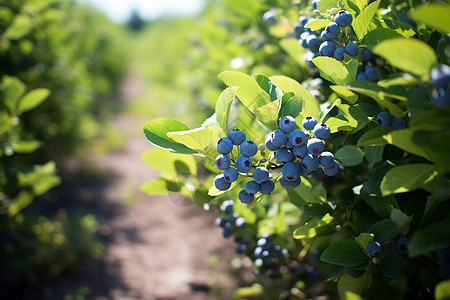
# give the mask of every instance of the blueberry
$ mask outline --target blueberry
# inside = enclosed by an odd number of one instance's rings
[[[259,184],[268,180],[269,178],[270,173],[269,172],[265,167],[258,167],[254,170],[253,175],[253,179]]]
[[[371,50],[370,50],[366,48],[362,50],[362,60],[363,62],[367,62],[371,60],[372,58],[372,54]]]
[[[237,170],[242,173],[246,173],[250,171],[253,165],[251,160],[249,157],[243,156],[241,156],[237,158],[235,164]]]
[[[248,250],[248,246],[245,244],[239,244],[237,245],[235,250],[236,254],[240,255],[245,254]]]
[[[443,108],[450,107],[450,89],[448,88],[440,88],[438,89],[434,89],[432,93],[432,97],[431,100],[434,105],[439,108]]]
[[[406,125],[405,121],[401,118],[396,117],[394,118],[393,119],[391,123],[390,126],[391,127],[395,129],[401,129],[406,127]]]
[[[439,261],[442,262],[450,262],[450,247],[446,247],[446,248],[441,249],[437,251],[437,256]]]
[[[450,278],[450,262],[445,262],[440,265],[440,271],[445,278]]]
[[[438,88],[449,88],[450,82],[450,68],[449,66],[444,64],[440,64],[440,65],[432,69],[430,75],[431,80],[434,85]]]
[[[279,129],[274,130],[271,135],[271,140],[272,144],[276,147],[281,147],[286,143],[287,139],[286,133]]]
[[[368,251],[371,256],[376,256],[380,254],[381,252],[381,246],[379,242],[376,241],[372,241],[368,243],[367,248]]]
[[[332,41],[332,39],[328,37],[326,30],[323,30],[321,33],[321,39],[323,42],[326,41]]]
[[[334,176],[338,174],[339,170],[339,163],[336,161],[334,161],[332,165],[329,167],[323,167],[322,169],[325,175],[330,176]]]
[[[308,153],[312,154],[313,156],[317,156],[324,151],[324,142],[321,140],[317,138],[313,138],[309,140],[308,139],[307,145]]]
[[[337,38],[340,32],[340,28],[338,24],[334,22],[332,22],[328,24],[325,29],[328,38],[333,39]]]
[[[236,181],[238,179],[239,175],[239,174],[236,168],[232,167],[231,167],[227,169],[223,173],[225,181],[230,182],[230,183]]]
[[[313,130],[315,125],[317,124],[317,120],[313,117],[312,116],[308,116],[304,118],[302,122],[302,126],[307,130]]]
[[[221,154],[227,154],[231,152],[233,148],[233,144],[231,140],[227,137],[221,137],[217,142],[216,147],[217,151]]]
[[[275,156],[276,160],[281,163],[285,163],[293,160],[294,158],[294,156],[292,152],[288,149],[284,147],[283,147],[276,151]]]
[[[299,178],[301,173],[301,167],[298,163],[292,162],[287,162],[282,168],[282,175],[285,180],[289,181],[293,181]]]
[[[279,149],[279,147],[274,146],[272,143],[271,139],[271,135],[270,135],[266,138],[265,143],[265,145],[268,150],[271,151],[275,151]]]
[[[364,72],[367,79],[373,82],[377,82],[379,79],[379,75],[380,75],[378,70],[375,67],[369,66],[367,68],[366,66],[365,72]]]
[[[330,127],[326,124],[325,123],[322,123],[318,124],[314,127],[313,132],[315,136],[316,137],[323,140],[329,138],[331,131]]]
[[[228,137],[232,142],[235,145],[239,145],[244,141],[246,140],[246,135],[244,131],[238,129],[234,129],[228,133]]]
[[[231,160],[229,156],[226,154],[221,154],[216,158],[215,163],[216,167],[220,170],[225,170],[229,168],[231,164]]]
[[[243,203],[246,204],[250,204],[254,199],[254,195],[252,194],[247,193],[245,190],[241,190],[238,195],[239,200]]]
[[[282,187],[287,188],[294,188],[301,184],[301,179],[299,178],[296,180],[292,181],[288,181],[282,177],[281,177],[279,181]]]
[[[356,80],[367,80],[367,78],[364,72],[358,72],[356,76]]]
[[[319,158],[310,154],[308,154],[302,159],[301,164],[302,167],[305,171],[301,173],[305,173],[307,172],[309,174],[319,168]]]
[[[353,19],[353,16],[348,11],[342,10],[336,14],[336,15],[334,19],[335,22],[342,28],[348,27],[352,23]]]
[[[232,213],[234,205],[234,201],[232,200],[226,200],[222,202],[220,206],[220,210],[223,212],[230,213]]]
[[[293,147],[292,149],[292,153],[296,156],[300,158],[303,158],[308,152],[306,143],[301,146]]]
[[[334,58],[339,61],[342,61],[344,58],[344,54],[346,51],[344,48],[340,47],[338,49],[337,47],[335,51],[334,52]]]
[[[248,181],[245,186],[244,189],[248,194],[255,194],[259,192],[260,190],[260,184],[253,180],[249,181]]]
[[[312,2],[311,3],[313,8],[316,9],[317,9],[317,5],[319,1],[320,0],[312,0]]]
[[[334,165],[335,159],[334,155],[330,152],[328,151],[324,151],[326,152],[322,152],[319,156],[319,161],[321,165],[325,168],[330,168]]]
[[[289,136],[289,142],[294,146],[292,147],[297,147],[302,145],[306,142],[307,138],[307,133],[304,131],[300,129],[296,129],[292,131]]]
[[[308,22],[308,18],[304,16],[300,16],[297,21],[297,22],[303,26],[305,26]]]
[[[263,194],[269,194],[274,190],[275,186],[275,184],[270,180],[268,180],[260,184],[260,192]]]
[[[258,147],[255,142],[254,142],[250,140],[245,140],[247,141],[242,142],[239,147],[239,152],[240,150],[241,155],[245,156],[250,157],[254,156],[258,151]]]
[[[308,47],[312,52],[317,52],[319,48],[320,42],[319,38],[318,38],[314,35],[310,35],[306,40]]]
[[[403,236],[399,238],[395,241],[395,245],[396,251],[400,254],[407,254],[409,253],[408,249],[409,243],[410,242],[408,238],[404,236]]]
[[[232,236],[234,232],[232,227],[230,226],[225,226],[223,229],[223,230],[222,234],[224,238],[228,238]],[[231,224],[226,224],[229,225]]]
[[[296,128],[296,123],[295,119],[291,116],[283,116],[279,121],[279,129],[286,133],[288,133],[292,131]]]
[[[319,50],[320,54],[323,56],[333,57],[336,47],[334,43],[330,41],[325,41],[320,45]]]
[[[355,43],[350,43],[345,46],[345,51],[348,55],[353,56],[357,56],[359,53],[359,46]]]
[[[293,147],[293,146],[290,142],[288,139],[284,147],[288,149],[292,149]]]
[[[270,10],[264,13],[263,16],[263,20],[271,24],[275,24],[277,22],[277,18],[276,17],[277,11],[274,9],[270,9]]]
[[[246,226],[246,222],[244,218],[242,217],[238,217],[235,221],[235,227],[241,229],[245,227]]]
[[[214,186],[219,190],[224,191],[229,189],[231,185],[232,184],[226,181],[225,182],[224,175],[222,174],[220,174],[216,176],[214,180]]]
[[[390,125],[392,121],[392,115],[388,112],[381,112],[377,115],[376,120],[379,125],[379,126],[386,127],[390,126]]]

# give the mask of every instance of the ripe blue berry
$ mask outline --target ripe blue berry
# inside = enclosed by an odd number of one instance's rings
[[[231,160],[229,156],[226,154],[221,154],[216,158],[215,163],[216,167],[220,170],[225,170],[229,168],[231,164]]]
[[[312,116],[308,116],[304,118],[302,122],[302,126],[307,130],[313,130],[315,125],[317,124],[317,120],[313,117]]]
[[[323,30],[321,33],[321,39],[323,42],[326,41],[331,41],[332,39],[328,37],[326,30]]]
[[[236,254],[240,255],[245,254],[248,250],[248,245],[244,244],[239,244],[237,245],[235,250]]]
[[[450,107],[450,88],[438,88],[440,89],[435,89],[433,90],[431,100],[434,105],[439,108],[443,108]]]
[[[270,180],[268,180],[260,184],[260,192],[263,194],[269,194],[274,190],[275,186],[275,184]]]
[[[235,145],[239,145],[244,141],[246,140],[246,135],[244,131],[238,129],[234,129],[228,133],[228,137],[232,142]]]
[[[293,181],[289,181],[281,177],[279,181],[282,187],[287,188],[294,188],[298,186],[301,182],[301,178],[299,178]]]
[[[334,165],[335,159],[334,155],[330,152],[328,151],[324,151],[326,152],[322,152],[319,156],[319,161],[321,165],[325,168],[330,168]]]
[[[367,68],[366,66],[365,72],[364,72],[367,79],[373,82],[377,82],[379,79],[379,75],[380,75],[378,70],[375,67],[369,66]]]
[[[220,206],[220,210],[223,212],[230,213],[232,213],[234,205],[234,201],[232,200],[224,200]]]
[[[258,151],[258,147],[255,142],[254,142],[250,140],[246,140],[240,144],[239,148],[241,155],[245,156],[250,157],[254,156]]]
[[[399,238],[395,241],[395,247],[398,253],[401,254],[408,254],[409,252],[408,248],[409,244],[409,240],[407,237],[403,236]]]
[[[449,88],[450,82],[450,68],[449,66],[444,64],[440,64],[440,65],[432,69],[430,76],[432,83],[438,88]]]
[[[319,1],[320,0],[312,0],[312,4],[311,2],[313,8],[316,9],[317,9],[317,5]]]
[[[253,180],[249,181],[248,181],[245,186],[244,189],[248,194],[255,194],[259,192],[260,190],[260,184]]]
[[[335,162],[329,167],[323,167],[322,169],[325,175],[330,176],[334,176],[338,174],[339,170],[339,163],[337,161],[333,161]]]
[[[296,123],[295,119],[291,116],[283,116],[279,121],[279,129],[286,133],[288,133],[292,131],[296,128]]]
[[[330,22],[326,27],[325,30],[328,38],[333,39],[337,38],[340,32],[340,28],[338,24],[334,22]]]
[[[353,56],[357,56],[359,53],[359,46],[357,44],[353,43],[350,43],[345,46],[345,51],[348,55]]]
[[[264,21],[269,23],[271,24],[275,24],[277,21],[276,15],[277,13],[276,9],[270,9],[270,10],[264,13],[262,18],[263,18]]]
[[[441,249],[437,251],[437,256],[439,261],[442,262],[450,262],[450,247],[446,247],[446,248]]]
[[[401,118],[396,117],[394,118],[393,119],[391,123],[390,126],[391,127],[395,129],[401,129],[406,127],[406,125],[405,121]]]
[[[293,146],[290,142],[288,139],[284,147],[288,149],[292,149],[293,147]]]
[[[243,156],[241,156],[237,158],[235,164],[237,170],[242,173],[246,173],[250,171],[253,165],[251,160],[249,157]]]
[[[381,252],[381,246],[379,242],[376,241],[372,241],[368,243],[367,248],[368,251],[371,256],[376,256],[380,254]]]
[[[329,138],[331,131],[330,127],[326,124],[325,123],[322,123],[318,124],[314,127],[313,132],[315,136],[316,137],[322,140]]]
[[[352,23],[353,19],[353,16],[348,12],[344,10],[340,10],[336,15],[334,19],[335,22],[342,28],[348,27]]]
[[[330,41],[325,41],[320,45],[319,50],[320,54],[323,56],[333,57],[336,47],[334,43]]]
[[[336,50],[334,52],[334,58],[339,61],[342,61],[344,58],[344,53],[347,51],[343,48],[339,47],[340,48],[336,48]]]
[[[231,152],[233,148],[233,144],[231,140],[227,137],[221,137],[217,142],[216,147],[217,151],[221,154],[227,154]]]
[[[295,147],[292,148],[292,153],[298,157],[302,158],[308,153],[307,146],[308,145],[304,144],[303,145]]]
[[[267,137],[265,141],[265,144],[266,148],[270,151],[275,151],[279,149],[279,147],[274,146],[272,143],[271,139],[271,135],[267,136]]]
[[[275,156],[276,160],[281,163],[285,163],[293,160],[294,158],[294,156],[292,152],[288,149],[284,147],[283,147],[276,151]]]
[[[301,47],[305,49],[309,48],[308,47],[307,41],[306,38],[302,38],[302,36],[301,36],[298,42]],[[309,32],[308,35],[309,37]],[[304,33],[306,33],[305,31]]]
[[[367,48],[362,50],[362,60],[363,62],[367,62],[371,60],[372,58],[372,52],[368,49]]]
[[[320,42],[319,38],[318,38],[314,35],[310,35],[306,40],[308,47],[312,52],[317,52],[319,48]]]
[[[365,74],[365,72],[358,72],[356,76],[356,80],[367,80],[367,78]]]
[[[390,126],[390,125],[392,121],[392,115],[388,112],[380,112],[377,116],[376,120],[379,125],[379,126],[386,127]]]
[[[271,141],[274,147],[281,147],[286,143],[287,139],[286,133],[279,129],[277,129],[271,133]]]
[[[319,158],[310,154],[308,154],[302,159],[301,164],[302,168],[306,171],[303,172],[304,174],[307,173],[309,174],[319,168]]]
[[[285,180],[289,181],[293,181],[299,178],[301,173],[301,167],[298,163],[292,162],[287,162],[282,168],[282,175]]]
[[[224,191],[229,189],[231,185],[232,184],[226,181],[225,182],[224,175],[222,174],[220,174],[216,176],[214,180],[214,186],[219,190]]]
[[[265,167],[257,167],[253,173],[253,179],[259,184],[268,180],[269,178],[270,173],[269,172]]]
[[[289,136],[289,142],[294,146],[292,147],[297,147],[302,145],[306,142],[307,138],[307,133],[304,131],[300,129],[296,129],[292,131]]]
[[[246,204],[250,204],[254,199],[254,195],[252,194],[247,193],[245,190],[241,190],[238,195],[239,200],[243,203]]]
[[[445,278],[450,278],[450,262],[445,262],[440,265],[440,271]]]
[[[230,182],[230,183],[236,181],[238,179],[239,175],[239,174],[236,168],[232,167],[231,167],[227,169],[223,173],[225,181]]]
[[[235,227],[240,229],[245,227],[246,223],[245,219],[242,217],[238,217],[235,222]]]
[[[321,140],[317,138],[313,138],[309,140],[308,139],[307,145],[308,153],[312,154],[313,156],[317,156],[324,151],[324,142]]]

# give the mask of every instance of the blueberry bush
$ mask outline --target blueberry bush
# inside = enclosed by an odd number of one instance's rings
[[[224,87],[213,108],[214,113],[193,130],[178,120],[167,118],[152,119],[144,124],[145,137],[157,147],[143,154],[142,160],[162,172],[160,177],[143,185],[142,189],[150,195],[180,193],[205,209],[219,208],[217,225],[221,227],[225,238],[235,236],[237,254],[248,256],[254,263],[254,270],[258,277],[253,284],[235,291],[236,299],[255,297],[259,299],[308,299],[319,296],[348,299],[447,299],[450,295],[450,183],[449,179],[450,125],[450,27],[448,20],[450,5],[439,1],[373,1],[359,0],[269,1],[223,1],[236,12],[223,21],[233,31],[252,32],[253,41],[261,41],[263,50],[249,47],[243,56],[252,57],[254,63],[245,70],[222,71],[218,76]],[[267,63],[267,74],[260,72]]]

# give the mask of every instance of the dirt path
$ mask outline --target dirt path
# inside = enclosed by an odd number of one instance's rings
[[[95,159],[95,164],[109,175],[109,181],[93,196],[99,209],[97,215],[101,224],[100,231],[106,238],[107,242],[106,254],[102,260],[61,281],[57,287],[50,288],[47,292],[50,299],[60,299],[70,291],[74,293],[82,287],[87,287],[89,291],[88,299],[137,299],[166,300],[173,299],[180,300],[227,299],[232,283],[227,274],[208,265],[207,260],[210,255],[217,254],[225,260],[233,253],[234,245],[233,240],[226,240],[222,237],[220,228],[214,225],[215,216],[214,212],[206,212],[193,205],[186,207],[177,206],[167,196],[150,197],[139,191],[140,185],[146,181],[157,178],[159,173],[147,166],[140,160],[140,155],[151,147],[142,134],[142,125],[145,120],[139,120],[126,116],[118,116],[115,121],[115,125],[126,133],[128,140],[123,150]],[[130,206],[124,203],[125,200],[136,200],[136,204]],[[134,84],[132,80],[125,86],[129,89]],[[222,292],[215,289],[221,286],[225,289]]]

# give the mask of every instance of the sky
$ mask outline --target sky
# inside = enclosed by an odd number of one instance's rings
[[[78,0],[79,2],[88,3],[102,11],[113,21],[119,23],[123,23],[127,21],[132,10],[136,9],[139,13],[141,17],[148,20],[157,18],[161,16],[174,14],[179,15],[194,14],[200,11],[203,7],[203,0]]]

